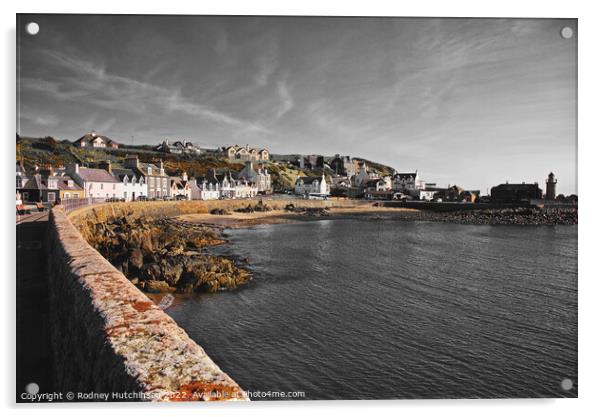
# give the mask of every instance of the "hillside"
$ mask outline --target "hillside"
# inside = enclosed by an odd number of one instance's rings
[[[145,145],[139,146],[122,146],[118,149],[81,148],[74,146],[68,141],[57,141],[50,138],[21,138],[17,144],[17,161],[21,158],[27,171],[33,170],[35,166],[51,165],[55,167],[67,165],[73,163],[92,165],[102,161],[111,161],[116,167],[122,165],[126,155],[131,154],[137,154],[141,162],[157,163],[163,159],[166,171],[170,175],[176,175],[185,171],[190,175],[205,175],[210,168],[223,169],[229,169],[233,171],[240,171],[244,165],[236,163],[231,163],[210,153],[198,155],[178,155],[155,151],[153,147]]]
[[[118,149],[83,148],[75,146],[67,140],[59,141],[50,137],[42,138],[36,138],[20,137],[17,142],[17,149],[16,160],[22,160],[27,171],[33,171],[35,166],[51,165],[55,167],[64,166],[73,163],[91,166],[103,161],[111,161],[115,167],[122,166],[127,154],[137,154],[141,162],[157,163],[162,159],[168,175],[177,175],[185,171],[191,176],[204,176],[211,167],[220,170],[230,169],[233,173],[239,171],[245,166],[241,163],[233,163],[209,150],[199,155],[173,154],[156,151],[152,145],[123,145]],[[292,164],[298,155],[273,155],[273,160],[265,164],[272,177],[272,182],[276,190],[292,189],[298,176],[321,176],[323,172],[327,177],[334,174],[327,164],[333,157],[325,157],[325,168],[313,170],[306,168],[302,169]],[[394,172],[393,168],[381,164],[365,160],[369,167],[383,175],[390,175]],[[353,158],[356,165],[361,159]]]

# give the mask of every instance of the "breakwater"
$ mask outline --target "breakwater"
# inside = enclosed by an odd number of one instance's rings
[[[185,331],[129,282],[126,277],[89,245],[63,212],[61,207],[51,210],[48,231],[48,265],[54,385],[59,392],[89,392],[110,394],[109,399],[115,393],[133,393],[128,399],[157,401],[247,399],[246,395],[237,384],[214,363],[199,345],[189,338]],[[111,208],[103,207],[90,208],[98,213]],[[78,215],[86,216],[88,211],[83,209]]]

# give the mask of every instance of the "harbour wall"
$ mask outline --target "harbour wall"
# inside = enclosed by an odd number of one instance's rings
[[[86,242],[86,235],[94,232],[94,225],[113,217],[133,216],[168,217],[193,213],[205,213],[215,208],[233,210],[257,202],[247,200],[109,203],[80,208],[67,215],[59,205],[50,211],[47,243],[51,333],[54,385],[58,392],[109,394],[109,400],[139,400],[162,401],[193,400],[248,400],[247,396],[238,384],[218,367],[204,351],[166,314],[133,285],[128,279]],[[283,199],[266,202],[273,208],[282,208],[289,204],[306,207],[355,207],[359,202],[334,200],[324,201]],[[111,397],[116,393],[129,393],[130,397]]]
[[[143,294],[93,248],[88,244],[60,207],[56,207],[50,212],[48,234],[48,265],[51,335],[55,389],[60,392],[109,394],[109,400],[139,400],[162,401],[193,400],[247,400],[245,393],[173,320]],[[99,206],[88,210],[110,210],[110,207]],[[111,397],[118,393],[128,393],[129,397]],[[78,214],[85,217],[89,211],[83,208]]]

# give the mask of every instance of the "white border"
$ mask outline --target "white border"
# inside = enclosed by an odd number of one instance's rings
[[[597,212],[601,209],[602,175],[599,171],[600,145],[600,77],[602,73],[600,62],[602,16],[598,13],[593,2],[563,1],[528,2],[524,0],[488,1],[423,1],[399,2],[344,0],[346,1],[305,0],[294,2],[254,0],[199,2],[173,0],[166,2],[104,0],[100,2],[30,0],[13,4],[3,3],[1,17],[3,32],[3,64],[0,69],[3,83],[2,112],[4,138],[1,145],[5,148],[2,170],[5,187],[2,221],[4,225],[0,265],[12,265],[4,277],[4,334],[2,346],[3,375],[0,381],[2,404],[10,414],[80,415],[101,416],[124,408],[128,414],[149,416],[193,412],[227,415],[238,412],[253,416],[280,415],[304,415],[318,413],[343,413],[352,417],[374,412],[379,414],[408,413],[425,415],[470,416],[539,413],[551,416],[588,415],[601,408],[596,402],[601,377],[599,331],[601,285],[598,261],[600,250],[597,241],[601,230]],[[581,194],[579,259],[579,399],[555,400],[477,400],[399,401],[353,401],[233,404],[143,405],[92,404],[78,407],[58,404],[30,407],[14,406],[14,355],[15,305],[14,294],[15,258],[12,189],[14,182],[13,171],[15,120],[15,17],[16,13],[66,13],[193,14],[256,14],[395,16],[423,16],[552,17],[579,18],[579,190]]]

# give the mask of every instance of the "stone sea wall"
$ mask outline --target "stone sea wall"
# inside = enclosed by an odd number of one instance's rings
[[[109,400],[128,400],[123,397],[111,397],[115,393],[132,393],[130,400],[152,400],[156,401],[248,399],[241,388],[211,360],[205,352],[168,316],[133,285],[93,248],[89,245],[61,208],[52,209],[49,217],[48,258],[53,355],[53,370],[56,390],[63,392],[109,393]],[[120,210],[133,210],[117,204],[84,209],[72,215],[78,222],[93,217],[97,220],[106,215],[119,215]],[[181,209],[167,203],[142,203],[136,208],[155,215],[177,214]]]

